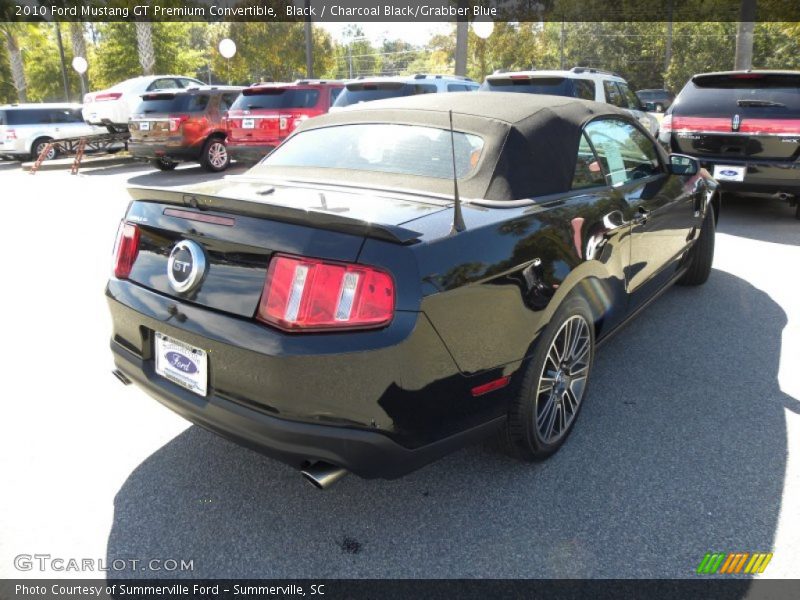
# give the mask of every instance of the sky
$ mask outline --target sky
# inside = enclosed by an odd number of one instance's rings
[[[372,43],[379,43],[383,38],[404,40],[414,45],[422,45],[428,42],[431,37],[438,33],[447,33],[453,25],[443,22],[362,22],[358,24]],[[351,23],[329,22],[314,22],[315,26],[321,27],[329,32],[335,40],[342,41],[342,34],[344,30]]]

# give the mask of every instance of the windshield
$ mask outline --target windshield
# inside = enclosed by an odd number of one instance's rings
[[[314,89],[272,88],[246,88],[231,107],[232,110],[277,109],[302,108],[312,108],[317,105],[319,97],[319,91]]]
[[[740,114],[752,117],[779,117],[800,115],[800,75],[744,73],[727,75],[699,76],[689,81],[680,94],[674,105],[676,113],[687,114],[729,115]]]
[[[301,132],[290,138],[264,159],[261,166],[326,168],[382,172],[444,179],[453,177],[453,157],[450,131],[423,126],[391,124],[353,124],[313,129]],[[456,131],[454,136],[456,171],[459,178],[466,177],[473,172],[479,160],[484,142],[479,136]]]

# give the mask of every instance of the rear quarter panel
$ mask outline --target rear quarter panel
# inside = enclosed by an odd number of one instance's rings
[[[624,269],[629,254],[628,205],[610,189],[604,188],[518,209],[484,209],[464,206],[467,231],[416,247],[423,296],[421,307],[441,336],[461,371],[468,375],[519,362],[532,353],[535,341],[561,302],[577,289],[589,303],[597,320],[599,336],[623,319],[627,308]],[[448,227],[453,213],[443,212],[429,217],[425,221],[440,220],[439,227]]]

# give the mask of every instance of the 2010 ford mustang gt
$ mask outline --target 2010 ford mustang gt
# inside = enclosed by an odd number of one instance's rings
[[[309,120],[268,157],[245,174],[182,189],[130,188],[133,199],[120,227],[106,293],[113,320],[112,349],[119,379],[136,382],[161,402],[194,423],[295,466],[321,488],[349,472],[368,478],[401,476],[469,442],[499,431],[512,453],[527,460],[544,459],[564,444],[586,399],[596,346],[672,283],[702,284],[710,274],[719,204],[715,181],[689,157],[667,154],[637,122],[612,106],[569,98],[499,93],[456,93],[385,100]]]

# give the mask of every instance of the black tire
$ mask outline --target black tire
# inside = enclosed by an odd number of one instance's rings
[[[690,251],[690,265],[687,271],[677,282],[681,285],[693,286],[705,284],[711,272],[714,254],[715,240],[715,215],[713,205],[709,204],[700,232],[699,237]]]
[[[165,158],[160,158],[154,159],[151,162],[154,166],[160,170],[165,171],[172,171],[177,167],[178,163]]]
[[[571,432],[585,398],[594,358],[594,318],[587,302],[581,296],[571,296],[560,306],[545,329],[527,366],[519,387],[511,404],[504,434],[506,449],[514,456],[530,461],[547,459],[562,446]],[[580,333],[574,352],[565,352],[563,347],[566,330],[570,326],[575,333]],[[556,424],[559,428],[558,432],[552,429]],[[556,366],[557,358],[562,362]],[[576,362],[568,364],[577,357]]]
[[[32,160],[37,160],[45,145],[53,140],[51,138],[43,137],[35,140],[31,147],[32,148],[31,155]],[[58,155],[57,150],[53,147],[44,160],[51,160],[55,159]]]
[[[220,172],[226,170],[230,163],[230,159],[224,139],[220,137],[210,137],[205,144],[201,156],[201,164],[205,170],[212,172]]]

